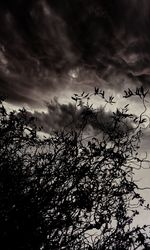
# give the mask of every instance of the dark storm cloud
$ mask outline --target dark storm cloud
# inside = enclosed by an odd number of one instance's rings
[[[65,88],[67,86],[71,88],[71,84],[66,76],[71,69],[79,68],[83,79],[84,77],[84,72],[95,73],[101,80],[99,84],[105,87],[121,89],[122,85],[121,79],[130,79],[133,84],[139,82],[149,87],[150,79],[150,3],[148,0],[113,0],[109,1],[99,0],[89,0],[85,2],[84,0],[31,0],[13,0],[15,1],[1,0],[0,5],[0,92],[5,93],[9,101],[32,104],[40,102],[40,95],[42,99],[48,90],[52,92]],[[120,85],[111,80],[112,77],[120,79]],[[81,90],[83,86],[79,86]]]
[[[55,131],[75,129],[75,130],[80,131],[84,128],[84,132],[86,135],[90,135],[92,136],[97,135],[103,131],[107,134],[111,134],[112,136],[113,125],[114,127],[114,117],[113,112],[108,111],[107,113],[104,108],[100,106],[97,110],[87,109],[87,107],[82,106],[77,108],[77,106],[72,103],[64,104],[59,103],[57,99],[55,98],[51,103],[47,103],[47,112],[40,112],[36,111],[33,113],[28,112],[28,117],[35,117],[36,119],[35,121],[37,126],[42,128],[42,131],[47,133],[51,133],[51,131]],[[120,136],[122,136],[123,131],[129,131],[132,127],[131,123],[127,121],[126,126],[125,123],[120,123]],[[119,128],[118,130],[118,137],[119,135]]]
[[[107,112],[107,113],[101,108],[95,113],[91,111],[90,110],[90,114],[86,112],[88,112],[86,108],[82,107],[77,109],[75,105],[71,103],[67,104],[62,104],[57,101],[55,98],[52,102],[47,104],[47,112],[41,112],[35,111],[32,115],[29,111],[28,114],[30,116],[34,116],[38,125],[38,126],[42,126],[42,130],[47,133],[48,133],[52,130],[57,130],[70,128],[81,129],[81,127],[87,125],[88,129],[92,129],[92,135],[97,129],[103,130],[110,129],[112,121],[112,114],[111,112]]]
[[[0,91],[6,95],[10,101],[32,103],[39,101],[37,97],[38,93],[41,93],[41,98],[44,91],[57,89],[59,83],[63,84],[63,76],[60,77],[60,72],[70,68],[75,63],[77,56],[74,52],[67,34],[65,22],[46,4],[46,1],[40,1],[13,1],[13,3],[5,2],[0,2],[0,22],[1,20],[0,30]]]

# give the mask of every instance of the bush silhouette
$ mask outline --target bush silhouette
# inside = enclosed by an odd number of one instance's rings
[[[71,125],[46,137],[39,136],[36,124],[36,118],[29,116],[27,111],[23,109],[18,112],[13,111],[8,114],[2,100],[0,114],[0,237],[1,249],[29,250],[33,249],[38,250],[62,249],[107,250],[149,249],[149,240],[148,227],[144,225],[141,227],[132,227],[132,223],[135,216],[139,213],[138,207],[145,206],[144,199],[140,196],[138,184],[134,182],[133,175],[134,170],[132,166],[134,163],[141,166],[144,160],[139,158],[138,154],[138,150],[142,133],[142,126],[145,121],[145,110],[139,117],[129,113],[128,106],[118,109],[111,115],[111,127],[107,126],[102,129],[97,118],[97,112],[89,103],[92,96],[99,96],[107,103],[114,104],[114,97],[105,98],[105,93],[97,88],[93,94],[87,94],[75,95],[73,99],[77,108],[82,108],[80,120],[76,127],[72,129]],[[91,138],[85,139],[84,135],[89,121],[94,120],[101,135]],[[125,92],[125,98],[135,95],[141,99],[145,108],[145,100],[146,92],[141,88],[133,92],[129,90]]]

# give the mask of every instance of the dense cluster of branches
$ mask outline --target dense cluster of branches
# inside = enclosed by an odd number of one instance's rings
[[[138,208],[144,205],[144,199],[140,196],[138,187],[133,178],[134,164],[142,165],[143,160],[138,157],[138,150],[142,133],[142,125],[145,120],[143,112],[139,117],[128,112],[128,105],[122,108],[118,109],[112,114],[111,121],[111,128],[104,129],[99,131],[99,136],[88,139],[85,138],[86,125],[88,124],[88,119],[96,119],[97,112],[89,103],[90,99],[92,95],[82,93],[81,96],[77,95],[73,97],[77,107],[83,106],[82,118],[84,126],[75,130],[69,129],[59,131],[47,136],[43,137],[38,134],[38,130],[35,118],[28,116],[25,109],[15,112],[8,113],[2,101],[1,103],[0,114],[0,239],[1,249],[30,250],[51,250],[71,249],[78,250],[122,250],[149,249],[149,235],[147,226],[139,227],[140,226],[132,227],[132,223],[135,216],[139,213]],[[96,88],[93,96],[99,95],[107,103],[114,103],[114,97],[105,98],[105,93]],[[142,88],[137,92],[132,92],[133,96],[138,94],[144,104],[145,96]],[[127,91],[125,97],[129,94]]]

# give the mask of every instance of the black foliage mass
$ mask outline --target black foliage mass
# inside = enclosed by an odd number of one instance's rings
[[[138,151],[142,134],[142,126],[146,119],[143,112],[139,117],[133,114],[128,111],[128,105],[122,108],[118,109],[113,113],[112,120],[112,129],[100,130],[100,137],[86,138],[84,132],[86,126],[86,122],[79,128],[67,130],[63,129],[50,135],[43,135],[36,126],[36,118],[27,116],[27,112],[24,108],[18,112],[12,112],[8,113],[2,101],[0,109],[0,242],[2,250],[33,250],[48,249],[59,250],[64,249],[73,250],[124,250],[149,249],[149,228],[145,225],[142,227],[132,225],[135,216],[139,214],[139,209],[145,206],[148,211],[150,205],[145,205],[144,200],[139,193],[139,188],[133,177],[134,168],[134,164],[138,164],[141,168],[144,160],[139,158]],[[96,112],[89,103],[90,98],[88,94],[83,93],[73,97],[76,107],[84,106],[83,119],[86,121]],[[135,92],[130,90],[126,91],[124,97],[128,98],[131,94],[140,98],[145,106],[144,100],[146,93],[142,87]],[[95,93],[90,96],[98,96],[103,99],[108,105],[114,103],[114,99],[111,95],[108,99],[104,92],[96,88]]]

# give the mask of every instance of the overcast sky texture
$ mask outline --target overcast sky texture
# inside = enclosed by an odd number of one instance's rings
[[[20,107],[24,106],[33,109],[44,109],[45,102],[50,102],[47,105],[47,115],[36,110],[35,114],[47,125],[46,131],[55,124],[56,128],[64,124],[64,117],[70,119],[75,118],[74,111],[74,107],[70,101],[71,95],[76,92],[89,91],[93,91],[95,86],[112,93],[116,95],[118,99],[123,94],[123,90],[129,87],[133,89],[142,85],[147,89],[150,85],[150,0],[15,0],[11,1],[7,0],[0,0],[0,95],[5,96],[10,107]],[[146,172],[143,171],[142,181],[146,186],[150,186],[149,173],[146,169]],[[148,131],[142,148],[149,150],[150,142],[150,134]],[[132,103],[134,110],[141,109],[140,104],[133,99]],[[101,112],[103,121],[109,121],[110,112],[106,114]],[[56,98],[53,100],[55,96],[62,102],[60,103]]]
[[[12,103],[33,105],[38,106],[42,105],[43,100],[47,100],[58,93],[73,90],[89,89],[97,84],[101,87],[121,91],[128,84],[133,86],[141,83],[148,87],[150,80],[150,3],[148,0],[113,0],[109,1],[103,0],[46,0],[13,0],[15,1],[2,0],[0,3],[0,20],[1,24],[0,29],[0,92],[6,95],[8,101]]]

